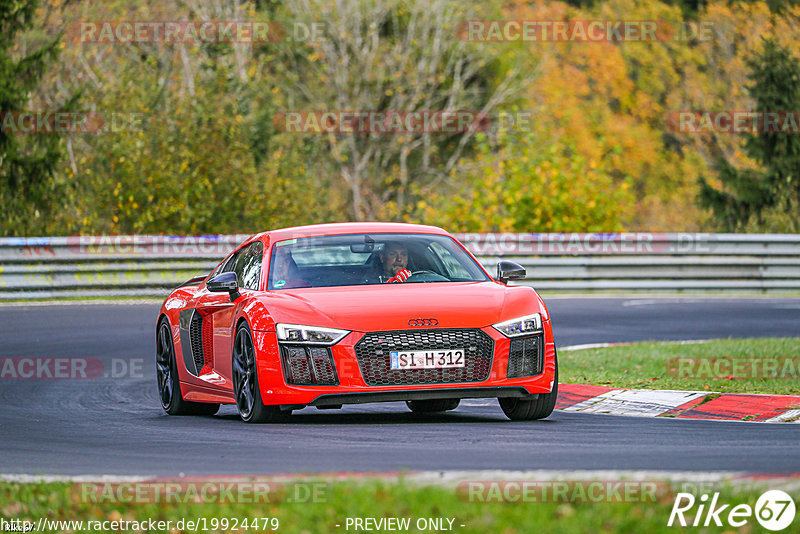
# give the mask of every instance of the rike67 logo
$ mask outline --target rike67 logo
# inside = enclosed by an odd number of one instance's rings
[[[762,494],[757,501],[754,508],[747,504],[740,504],[733,506],[719,503],[719,492],[714,493],[709,502],[709,494],[702,494],[698,500],[691,493],[677,493],[667,526],[692,526],[696,527],[721,526],[726,525],[738,528],[743,526],[749,522],[753,516],[762,527],[771,531],[781,531],[791,525],[795,517],[796,509],[793,498],[782,490],[769,490]]]

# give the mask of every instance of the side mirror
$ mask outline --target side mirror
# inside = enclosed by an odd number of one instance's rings
[[[505,284],[510,280],[524,279],[526,276],[526,269],[514,262],[503,260],[497,263],[497,280]]]
[[[206,284],[208,291],[213,292],[229,292],[232,301],[236,299],[239,295],[238,290],[238,283],[237,276],[235,272],[230,271],[221,273],[211,278]]]

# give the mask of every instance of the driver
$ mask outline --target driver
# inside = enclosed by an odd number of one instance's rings
[[[282,247],[277,252],[274,257],[274,262],[272,278],[273,282],[273,287],[277,289],[284,289],[310,287],[308,282],[298,277],[298,267],[290,252]]]
[[[405,282],[412,274],[410,270],[406,268],[408,263],[408,249],[403,243],[397,242],[387,242],[380,253],[380,259],[383,267],[383,271],[380,278],[383,283],[392,283]]]

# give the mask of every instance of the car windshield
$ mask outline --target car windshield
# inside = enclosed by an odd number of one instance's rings
[[[292,239],[277,242],[272,246],[268,290],[308,287],[322,287],[378,284],[392,282],[418,283],[486,281],[490,279],[469,254],[451,237],[442,235],[420,234],[375,233],[322,236]]]

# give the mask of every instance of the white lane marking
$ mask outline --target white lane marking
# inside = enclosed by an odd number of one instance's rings
[[[19,301],[7,302],[0,299],[0,307],[43,307],[66,306],[107,305],[116,306],[143,305],[163,304],[164,299],[156,297],[149,297],[138,299],[115,298],[84,300],[43,300]]]
[[[618,346],[624,346],[631,345],[635,343],[657,343],[678,345],[697,344],[707,343],[714,340],[708,339],[698,340],[658,341],[651,340],[634,342],[599,343],[595,343],[574,345],[563,347],[558,347],[558,351],[570,351],[603,348]]]
[[[558,348],[559,351],[568,351],[583,350],[600,348],[604,348],[619,345],[624,343],[591,343],[585,344],[574,345],[563,347]]]
[[[622,307],[645,306],[667,304],[687,304],[704,302],[708,299],[689,298],[685,299],[673,298],[663,298],[661,299],[638,299],[626,300],[622,302]]]
[[[93,482],[116,483],[135,483],[153,479],[155,476],[123,475],[76,475],[72,476],[62,475],[42,475],[20,474],[0,474],[0,480],[8,482],[27,483],[32,483],[43,482],[47,483],[58,482]]]
[[[655,417],[687,402],[706,396],[708,392],[675,391],[671,390],[623,390],[619,389],[606,392],[600,395],[564,409],[564,411],[571,411],[591,413],[603,413],[619,415]]]
[[[794,410],[789,410],[779,415],[769,419],[762,421],[768,423],[781,423],[785,422],[792,423],[800,423],[800,409],[792,409]]]
[[[664,480],[679,482],[708,483],[719,483],[733,481],[746,476],[748,472],[738,471],[714,471],[716,472],[645,470],[641,471],[625,470],[549,470],[464,470],[442,471],[424,471],[409,474],[404,480],[429,485],[435,485],[456,486],[459,482],[478,481],[501,481],[506,480],[517,481],[594,480],[604,480],[613,481],[626,480],[641,481]]]
[[[796,297],[783,297],[765,298],[756,296],[741,295],[737,296],[721,295],[719,296],[693,297],[679,298],[681,297],[630,298],[621,303],[622,307],[645,306],[668,304],[686,304],[709,303],[717,303],[727,301],[738,301],[745,300],[750,304],[781,304],[787,302],[791,304],[797,301]]]

